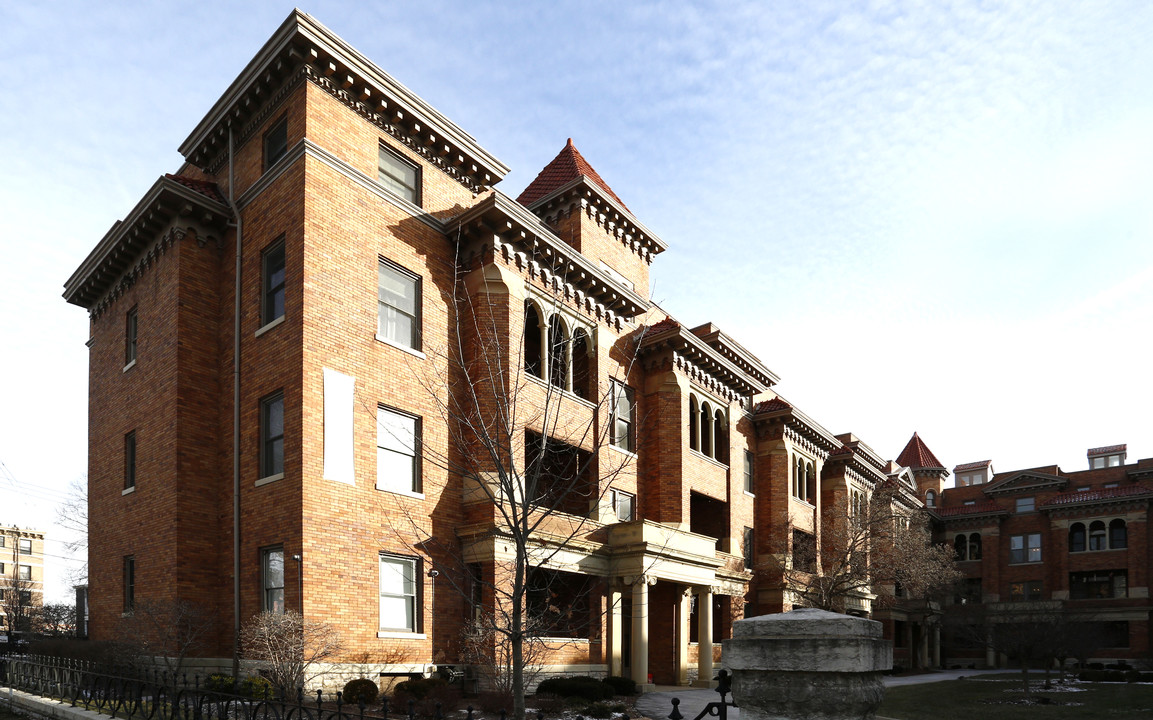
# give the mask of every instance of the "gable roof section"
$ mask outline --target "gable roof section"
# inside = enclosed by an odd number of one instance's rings
[[[1145,486],[1134,485],[1125,487],[1105,488],[1089,491],[1061,493],[1038,507],[1045,510],[1067,507],[1079,507],[1112,504],[1140,499],[1146,499],[1153,498],[1153,489]]]
[[[772,373],[751,355],[747,357],[733,357],[711,345],[671,318],[666,318],[647,329],[640,343],[639,353],[643,355],[664,350],[672,351],[684,368],[692,368],[701,375],[696,380],[707,385],[713,381],[723,388],[733,399],[750,396],[764,391],[779,381],[779,377]]]
[[[779,420],[792,432],[812,443],[813,447],[824,452],[826,458],[831,453],[840,451],[844,446],[843,442],[822,426],[780,396],[759,403],[752,409],[754,423],[772,420]]]
[[[1064,489],[1068,483],[1068,478],[1059,474],[1060,470],[1054,466],[1049,468],[1032,469],[1012,472],[996,477],[990,484],[986,485],[983,491],[986,495],[1010,494],[1030,491]]]
[[[178,151],[192,164],[215,173],[227,159],[229,128],[233,128],[235,143],[250,138],[277,107],[285,89],[303,76],[455,179],[478,192],[499,181],[510,169],[479,145],[474,138],[307,13],[295,9],[234,80],[180,146]]]
[[[582,176],[587,178],[605,192],[623,208],[631,213],[627,206],[587,161],[569,138],[565,146],[551,162],[547,164],[518,197],[517,201],[528,207],[538,200],[545,197]]]
[[[898,464],[915,470],[923,468],[945,470],[945,466],[936,457],[924,442],[915,431],[912,437],[900,454],[897,459]]]

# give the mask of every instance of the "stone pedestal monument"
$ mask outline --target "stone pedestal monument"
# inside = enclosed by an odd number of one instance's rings
[[[722,641],[724,663],[732,673],[732,694],[743,720],[843,720],[872,718],[883,697],[882,671],[892,668],[891,642],[882,639],[882,627],[879,622],[815,609],[798,609],[790,612],[749,618],[733,623],[733,638]]]

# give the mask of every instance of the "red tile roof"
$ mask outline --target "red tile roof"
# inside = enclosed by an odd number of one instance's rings
[[[954,473],[971,470],[988,467],[991,463],[991,460],[983,460],[959,465],[954,468]]]
[[[1063,493],[1058,495],[1041,505],[1042,507],[1101,501],[1106,501],[1111,499],[1142,495],[1153,494],[1153,489],[1143,486],[1138,485],[1126,487],[1106,488],[1097,490]]]
[[[598,186],[626,210],[629,210],[624,203],[583,157],[569,138],[567,144],[560,152],[538,175],[518,197],[517,201],[526,206],[546,196],[582,175],[586,177]]]
[[[899,465],[914,469],[923,468],[944,468],[944,466],[924,443],[916,432],[896,460]]]
[[[1127,448],[1127,444],[1118,444],[1120,445],[1107,446],[1092,448],[1087,451],[1087,456],[1092,456],[1101,454],[1125,452]]]
[[[999,511],[1007,513],[1008,511],[1000,507],[996,502],[989,500],[982,500],[970,505],[965,505],[949,507],[941,507],[936,509],[937,514],[941,517],[946,517],[973,514],[977,514],[995,512]]]
[[[228,203],[226,198],[220,190],[216,183],[205,181],[196,180],[182,176],[166,173],[164,177],[183,185],[217,202],[227,205]]]
[[[647,334],[652,334],[680,327],[680,323],[670,317],[666,317],[666,318],[656,323],[648,328]]]
[[[778,396],[770,400],[759,403],[757,405],[754,409],[754,414],[762,412],[768,412],[772,411],[793,408],[790,404]]]

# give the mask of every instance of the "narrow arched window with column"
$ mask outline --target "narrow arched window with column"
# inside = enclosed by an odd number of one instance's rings
[[[700,423],[700,452],[705,455],[711,457],[713,453],[712,430],[712,409],[708,402],[703,402],[701,406]]]
[[[1127,526],[1123,519],[1118,518],[1111,521],[1109,525],[1109,543],[1110,549],[1127,549]]]
[[[1083,552],[1086,548],[1086,530],[1084,524],[1078,522],[1071,525],[1069,532],[1069,552]]]
[[[549,323],[549,380],[551,384],[561,389],[568,389],[569,341],[567,330],[559,316],[553,315]]]
[[[531,303],[526,302],[525,309],[524,338],[524,368],[527,373],[540,378],[544,379],[544,371],[542,347],[543,343],[543,324],[537,308]]]
[[[586,399],[592,399],[596,398],[596,393],[592,388],[594,380],[591,368],[591,345],[589,337],[583,328],[578,328],[573,332],[572,347],[572,392],[579,397]]]
[[[696,397],[690,395],[688,424],[689,428],[689,443],[690,449],[700,451],[699,434],[699,407]]]
[[[816,504],[817,488],[817,480],[815,470],[815,466],[811,462],[806,465],[805,488],[805,495],[804,499],[811,504]]]
[[[714,450],[713,455],[714,459],[727,464],[729,459],[727,424],[725,415],[721,409],[717,409],[714,413],[713,431],[714,445]]]

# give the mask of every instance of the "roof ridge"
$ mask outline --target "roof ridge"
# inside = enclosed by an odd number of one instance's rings
[[[567,143],[555,157],[540,172],[517,198],[521,204],[528,206],[581,176],[586,177],[618,203],[627,211],[632,213],[627,206],[588,162],[574,145],[572,139],[568,138]]]
[[[913,469],[926,468],[945,468],[944,464],[936,457],[915,431],[912,437],[897,458],[897,464]]]

